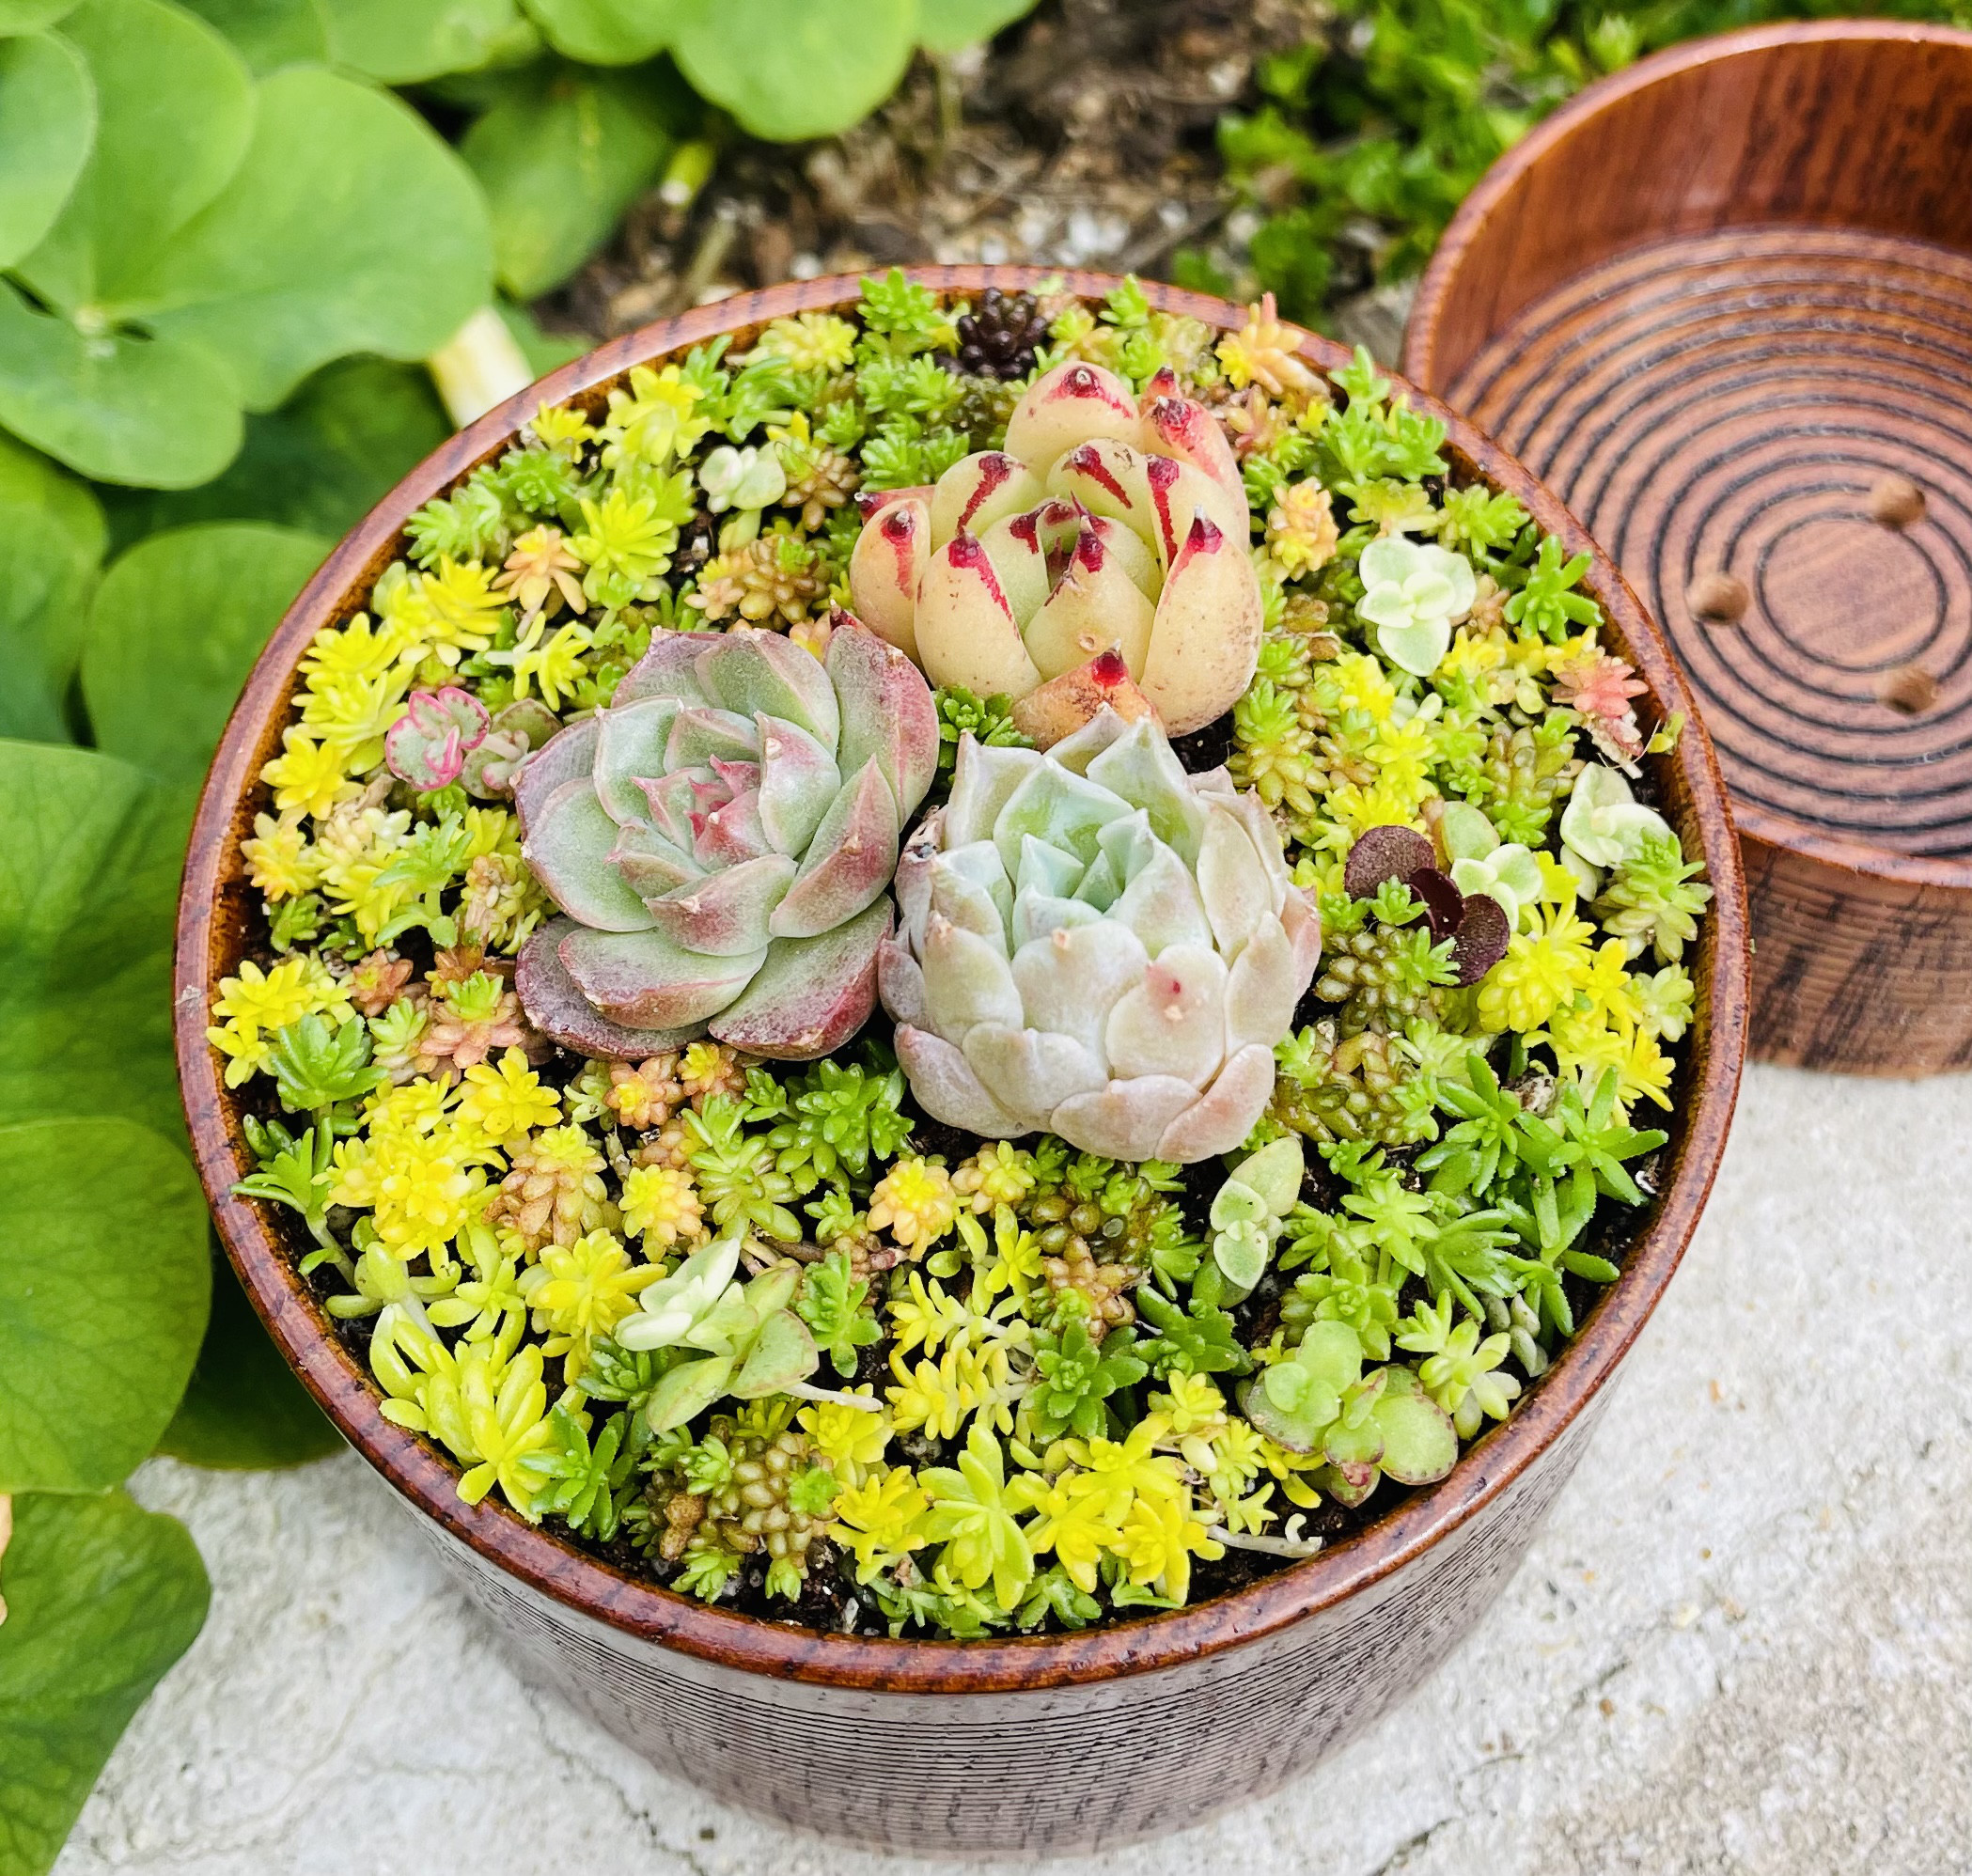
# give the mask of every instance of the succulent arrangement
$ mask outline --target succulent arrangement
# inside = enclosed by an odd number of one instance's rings
[[[1710,894],[1652,797],[1645,753],[1668,747],[1570,561],[1512,499],[1452,477],[1439,429],[1362,359],[1323,380],[1265,303],[1229,334],[1153,310],[1132,282],[1095,306],[1062,293],[949,301],[892,274],[844,313],[807,312],[632,373],[595,403],[540,410],[506,450],[420,512],[362,612],[316,638],[243,856],[266,910],[262,942],[213,1000],[210,1036],[250,1112],[251,1195],[277,1211],[331,1320],[369,1364],[386,1415],[453,1459],[461,1485],[683,1594],[827,1628],[949,1636],[1067,1628],[1175,1605],[1310,1554],[1404,1491],[1430,1485],[1541,1377],[1620,1261],[1649,1195],[1695,991],[1684,959]]]

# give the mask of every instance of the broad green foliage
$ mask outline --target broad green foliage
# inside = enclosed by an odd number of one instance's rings
[[[217,523],[155,535],[130,550],[110,568],[96,595],[83,665],[83,691],[97,745],[176,787],[196,789],[251,666],[284,610],[326,554],[329,543],[320,537],[255,523]]]
[[[325,62],[329,56],[329,31],[321,0],[180,0],[192,12],[198,14],[226,36],[257,75],[263,75],[290,63]]]
[[[187,491],[106,490],[113,533],[119,545],[159,530],[202,521],[262,520],[334,539],[349,530],[399,478],[443,442],[451,430],[426,371],[417,367],[374,358],[337,361],[310,377],[280,409],[247,419],[243,447],[227,470],[212,481]]]
[[[0,34],[24,34],[36,32],[56,23],[75,8],[78,0],[0,0]]]
[[[651,89],[638,76],[604,72],[593,76],[548,66],[533,84],[516,89],[479,117],[462,139],[462,153],[485,190],[492,216],[495,268],[502,286],[524,299],[561,284],[605,240],[625,208],[659,171],[671,141]]]
[[[491,248],[483,203],[463,167],[405,105],[324,70],[294,67],[257,82],[238,52],[207,23],[161,0],[87,0],[64,24],[86,63],[98,117],[94,149],[48,235],[15,269],[45,312],[13,289],[0,289],[0,424],[102,480],[188,487],[220,471],[241,444],[241,407],[272,408],[312,368],[350,351],[415,358],[440,345],[487,295]]]
[[[674,8],[671,0],[526,0],[527,10],[554,48],[570,58],[601,65],[630,64],[649,57],[663,47]]]
[[[7,162],[0,168],[0,264],[12,264],[46,236],[86,164],[95,127],[94,95],[86,65],[74,46],[48,34],[0,40],[0,123],[7,125]]]
[[[830,134],[865,115],[884,100],[902,76],[918,29],[918,0],[673,0],[669,48],[696,89],[731,112],[743,127],[760,136],[789,140]]]
[[[170,1048],[170,956],[172,919],[184,825],[182,810],[136,769],[91,751],[0,741],[0,796],[8,805],[0,822],[0,1125],[63,1115],[120,1114],[174,1133],[180,1123]]]
[[[331,59],[344,68],[387,84],[406,84],[529,54],[539,41],[513,0],[314,0],[323,21]]]
[[[90,492],[39,457],[0,436],[0,735],[52,743],[68,739],[64,699],[81,652],[87,604],[106,531],[102,511]]]
[[[9,1610],[0,1635],[0,1870],[24,1876],[50,1866],[116,1740],[167,1668],[196,1636],[210,1597],[206,1575],[191,1539],[174,1519],[144,1510],[119,1491],[97,1499],[30,1495],[15,1499],[13,1538],[0,1564],[0,1583]]]
[[[926,48],[936,53],[951,53],[986,40],[1031,9],[1032,0],[920,0],[921,20],[920,36]]]
[[[211,1308],[204,1338],[186,1393],[159,1442],[160,1452],[202,1466],[240,1470],[295,1465],[343,1449],[340,1438],[271,1342],[225,1257],[212,1258]]]
[[[0,1344],[8,1351],[8,1385],[0,1395],[0,1491],[94,1492],[115,1485],[152,1449],[182,1394],[206,1321],[210,1283],[204,1202],[190,1164],[171,1141],[126,1119],[74,1118],[0,1128]]]

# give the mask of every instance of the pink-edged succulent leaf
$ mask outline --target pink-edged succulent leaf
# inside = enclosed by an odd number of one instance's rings
[[[678,709],[670,727],[665,749],[665,771],[676,771],[711,763],[712,759],[756,761],[759,758],[754,719],[713,706],[682,705]]]
[[[1107,649],[1119,652],[1132,678],[1142,674],[1150,645],[1154,607],[1093,525],[1083,525],[1073,545],[1067,567],[1023,634],[1029,656],[1045,680],[1078,668]]]
[[[766,961],[765,947],[741,957],[715,957],[683,949],[663,931],[609,932],[576,927],[562,937],[556,955],[580,993],[607,1020],[629,1027],[674,1029],[700,1025],[728,1006],[745,988]]]
[[[477,747],[489,730],[490,714],[477,697],[458,687],[446,686],[437,691],[413,690],[401,715],[391,725],[384,737],[385,762],[397,779],[427,791],[448,786],[462,774],[467,752]]]
[[[900,826],[919,805],[936,774],[940,738],[936,706],[923,674],[895,648],[851,622],[832,633],[827,650],[826,675],[841,702],[841,729],[835,756],[842,775],[853,775],[869,760],[875,759],[894,796]]]
[[[642,899],[633,891],[613,861],[619,828],[602,806],[592,783],[583,776],[559,787],[534,816],[523,844],[523,855],[546,892],[565,914],[586,926],[608,932],[635,932],[649,930],[653,921]]]
[[[534,750],[543,747],[560,729],[559,721],[544,703],[528,697],[509,704],[493,715],[485,738],[467,753],[460,779],[469,792],[479,798],[494,799],[511,795],[521,761]]]
[[[922,970],[909,947],[894,939],[885,939],[878,952],[878,990],[884,1007],[896,1023],[921,1026],[929,1021]]]
[[[703,869],[687,851],[641,820],[618,824],[617,842],[609,857],[632,891],[647,901],[702,876]]]
[[[1025,649],[1019,624],[999,576],[978,539],[962,534],[931,555],[920,584],[916,618],[916,657],[927,678],[936,685],[961,685],[979,696],[1025,695],[1039,683],[1040,676]]]
[[[1265,921],[1235,959],[1229,974],[1226,995],[1227,1046],[1232,1050],[1252,1042],[1271,1048],[1292,1030],[1294,1011],[1310,980],[1301,973],[1292,945],[1281,921]]]
[[[1143,426],[1128,383],[1103,367],[1081,361],[1071,361],[1047,371],[1025,391],[1009,417],[1005,439],[1007,452],[1029,463],[1051,464],[1067,450],[1100,436],[1134,444],[1141,438]]]
[[[665,774],[667,743],[676,718],[683,706],[675,698],[649,697],[601,712],[592,775],[598,796],[612,818],[623,822],[639,817],[646,811],[642,783]]]
[[[1040,479],[1020,458],[1002,450],[976,452],[950,465],[934,487],[930,508],[932,545],[941,545],[962,531],[978,536],[998,520],[1031,508],[1045,493]]]
[[[613,705],[618,706],[650,696],[670,696],[686,703],[701,704],[709,702],[696,676],[696,660],[703,651],[724,640],[725,633],[710,632],[656,632],[646,653],[621,679],[613,696]]]
[[[760,818],[759,791],[755,789],[692,815],[694,857],[708,869],[737,865],[774,852]]]
[[[932,554],[931,515],[924,500],[912,498],[885,508],[867,521],[853,548],[849,567],[850,595],[858,621],[915,660],[919,655],[916,622],[922,579]]]
[[[869,1022],[877,994],[877,954],[891,930],[892,908],[882,899],[856,916],[824,933],[803,939],[775,939],[762,966],[744,993],[711,1021],[711,1034],[733,1047],[772,1059],[807,1061],[844,1046]]]
[[[1458,983],[1464,987],[1478,982],[1508,953],[1511,936],[1510,923],[1503,908],[1490,895],[1467,896],[1463,902],[1463,915],[1454,937],[1453,961],[1458,969]]]
[[[515,983],[532,1025],[553,1040],[592,1057],[607,1059],[641,1059],[691,1040],[697,1032],[696,1025],[672,1030],[650,1030],[616,1024],[603,1017],[579,990],[559,959],[559,946],[578,928],[570,920],[557,917],[539,929],[525,943],[517,963]]]
[[[1015,727],[1040,749],[1049,750],[1088,725],[1106,709],[1122,721],[1154,719],[1155,712],[1131,677],[1121,652],[1113,649],[1100,652],[1086,664],[1047,680],[1014,704],[1011,714]]]
[[[528,834],[546,803],[558,789],[574,780],[589,777],[600,734],[600,719],[591,715],[567,727],[523,760],[516,773],[513,788],[515,806],[524,836]]]
[[[1385,881],[1407,882],[1414,873],[1435,867],[1435,850],[1428,837],[1409,826],[1387,824],[1368,828],[1352,846],[1344,867],[1344,888],[1352,899],[1371,899]]]
[[[1145,460],[1152,524],[1150,537],[1167,570],[1172,570],[1190,538],[1196,519],[1201,515],[1238,546],[1244,559],[1250,519],[1244,492],[1235,501],[1205,472],[1173,457],[1151,455]]]
[[[718,957],[744,957],[764,950],[770,942],[769,919],[796,876],[795,861],[775,852],[687,882],[646,901],[657,928],[684,948]]]
[[[1236,1150],[1251,1133],[1264,1110],[1274,1088],[1275,1062],[1271,1049],[1249,1043],[1229,1057],[1213,1086],[1191,1108],[1172,1121],[1160,1139],[1155,1157],[1185,1164]]]
[[[1206,512],[1189,516],[1182,546],[1171,563],[1156,609],[1150,645],[1139,683],[1172,736],[1188,734],[1229,711],[1250,685],[1256,669],[1263,624],[1263,603],[1257,577],[1242,535],[1230,535]],[[1200,472],[1185,472],[1211,488]],[[1152,470],[1169,459],[1152,459]]]
[[[837,746],[839,710],[836,687],[812,654],[777,633],[745,632],[726,634],[699,656],[696,668],[700,683],[710,696],[726,711],[748,720],[763,715],[794,723],[831,753]]]
[[[1105,1049],[1111,1067],[1119,1078],[1171,1075],[1201,1089],[1218,1071],[1226,1054],[1228,966],[1210,946],[1176,945],[1167,947],[1148,966],[1141,980],[1119,998],[1110,1012],[1105,1030]]]
[[[755,718],[761,754],[759,788],[759,809],[763,832],[775,852],[797,859],[806,852],[841,785],[841,774],[831,752],[799,725],[763,713]]]
[[[931,1118],[984,1138],[1014,1138],[1036,1130],[1038,1123],[1000,1105],[986,1089],[960,1049],[928,1029],[907,1024],[898,1027],[894,1040],[898,1056],[908,1076],[915,1100]]]
[[[1112,1081],[1101,1090],[1073,1097],[1056,1107],[1049,1118],[1049,1129],[1083,1150],[1113,1158],[1139,1161],[1154,1157],[1166,1132],[1199,1100],[1196,1086],[1180,1078],[1157,1075]]]
[[[1071,502],[1088,515],[1113,520],[1145,541],[1147,554],[1154,551],[1154,523],[1146,455],[1129,443],[1114,439],[1099,439],[1079,445],[1057,461],[1048,476],[1049,493]]]
[[[1103,1089],[1109,1080],[1100,1056],[1075,1039],[1051,1032],[994,1023],[977,1024],[964,1038],[963,1053],[989,1090],[1018,1091],[1021,1110],[1029,1114],[1047,1115],[1068,1099]]]
[[[862,489],[853,497],[860,518],[866,522],[900,502],[915,500],[928,504],[933,492],[933,485],[926,484],[882,490]]]
[[[846,781],[822,821],[794,883],[773,914],[770,928],[775,937],[806,938],[816,936],[853,917],[884,895],[898,863],[900,820],[896,801],[874,756]]]
[[[1148,449],[1186,463],[1210,477],[1244,515],[1248,511],[1248,503],[1237,460],[1219,421],[1202,404],[1170,391],[1144,399],[1143,413]]]

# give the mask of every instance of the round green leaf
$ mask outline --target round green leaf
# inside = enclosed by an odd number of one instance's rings
[[[0,1124],[70,1115],[122,1114],[173,1133],[181,1125],[171,1046],[171,953],[177,884],[183,850],[186,807],[129,765],[89,750],[0,741]]]
[[[357,351],[419,358],[445,342],[490,295],[491,238],[483,197],[466,167],[416,114],[396,98],[326,71],[297,66],[260,82],[258,120],[244,160],[227,188],[160,254],[136,292],[159,338],[195,344],[232,367],[249,408],[266,410],[280,402],[307,372],[336,357]]]
[[[991,39],[1004,27],[1031,11],[1036,0],[924,0],[920,28],[922,42],[932,52],[950,54]]]
[[[204,1340],[185,1395],[159,1444],[158,1451],[199,1466],[226,1469],[253,1469],[299,1465],[343,1449],[341,1438],[274,1347],[225,1258],[213,1258],[211,1310]]]
[[[45,456],[20,444],[0,431],[0,508],[10,509],[29,508],[45,513],[59,524],[80,553],[93,562],[101,560],[107,542],[108,529],[102,505],[88,485],[62,469]]]
[[[65,320],[32,310],[10,285],[0,283],[0,425],[93,479],[171,488],[193,487],[219,472],[237,451],[243,434],[238,387],[223,365],[203,352],[167,339],[123,335],[86,336]]]
[[[198,784],[252,664],[289,604],[324,556],[330,543],[319,537],[258,523],[211,523],[151,536],[113,563],[96,593],[83,662],[83,691],[98,746],[172,784],[189,788]]]
[[[700,93],[730,111],[748,131],[764,138],[790,141],[833,134],[864,117],[894,90],[910,58],[918,24],[918,0],[676,0],[669,44],[682,70]]]
[[[672,0],[523,0],[528,11],[554,48],[568,57],[595,65],[631,64],[649,57],[662,47],[674,9]]]
[[[106,532],[102,509],[87,487],[55,468],[47,459],[0,435],[0,736],[52,742],[70,740],[64,704],[80,657],[89,600]]]
[[[493,60],[523,55],[540,43],[512,0],[316,0],[326,24],[331,57],[336,63],[364,76],[393,85],[414,83],[455,71],[476,70]]]
[[[336,539],[354,525],[406,473],[449,436],[452,430],[424,368],[372,357],[338,361],[313,374],[279,410],[248,418],[242,451],[218,477],[195,489],[176,492],[107,491],[116,539],[120,545],[168,528],[211,520],[259,519]]]
[[[87,68],[76,48],[50,35],[0,39],[0,125],[6,126],[6,162],[0,168],[0,265],[11,265],[45,238],[82,171],[95,133],[95,97]]]
[[[1385,1473],[1400,1483],[1414,1486],[1433,1483],[1450,1471],[1458,1457],[1458,1440],[1451,1420],[1436,1403],[1421,1392],[1387,1392],[1377,1402],[1372,1415],[1385,1443],[1381,1463]]]
[[[171,236],[220,193],[246,149],[254,115],[253,80],[235,49],[211,25],[164,0],[86,0],[64,23],[63,35],[85,58],[97,101],[95,143],[61,213],[44,240],[16,271],[44,300],[95,333],[113,323],[131,285]]]
[[[0,0],[0,34],[15,35],[38,32],[55,23],[74,9],[78,0]]]
[[[533,298],[561,284],[606,240],[625,209],[656,175],[669,144],[656,110],[633,79],[608,74],[590,77],[565,70],[554,73],[537,89],[496,104],[473,125],[461,144],[462,155],[482,183],[491,211],[495,269],[502,286],[522,299]]]
[[[256,74],[264,74],[296,62],[325,62],[329,55],[328,32],[317,0],[180,0],[191,10],[205,19],[227,38]]]
[[[206,1210],[197,1180],[180,1148],[149,1129],[117,1118],[44,1120],[0,1129],[0,1348],[6,1351],[8,1385],[0,1394],[0,1491],[95,1492],[116,1484],[152,1450],[183,1394],[206,1323],[210,1288]]]
[[[190,1536],[174,1518],[143,1510],[122,1492],[96,1499],[26,1495],[15,1500],[13,1536],[0,1568],[8,1614],[0,1636],[0,1869],[25,1875],[52,1866],[116,1741],[159,1681],[198,1634],[210,1601],[207,1576]]]

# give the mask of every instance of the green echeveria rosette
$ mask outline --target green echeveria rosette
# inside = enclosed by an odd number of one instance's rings
[[[1188,774],[1159,730],[1107,711],[1045,753],[961,741],[950,801],[915,833],[897,875],[903,934],[880,947],[880,985],[916,1099],[932,1116],[989,1139],[1049,1131],[1082,1149],[1120,1160],[1191,1162],[1235,1149],[1252,1131],[1274,1087],[1274,1048],[1288,1033],[1321,953],[1320,918],[1304,892],[1290,883],[1277,832],[1256,797],[1232,790],[1223,773]]]
[[[832,634],[825,664],[781,635],[759,632],[667,633],[623,679],[609,708],[568,727],[524,763],[514,789],[527,863],[563,915],[531,939],[519,963],[518,987],[530,1020],[553,1039],[597,1057],[640,1057],[706,1034],[761,1057],[807,1060],[842,1046],[874,1008],[876,947],[892,928],[891,884],[901,829],[935,775],[939,727],[930,690],[906,657],[846,620]]]

